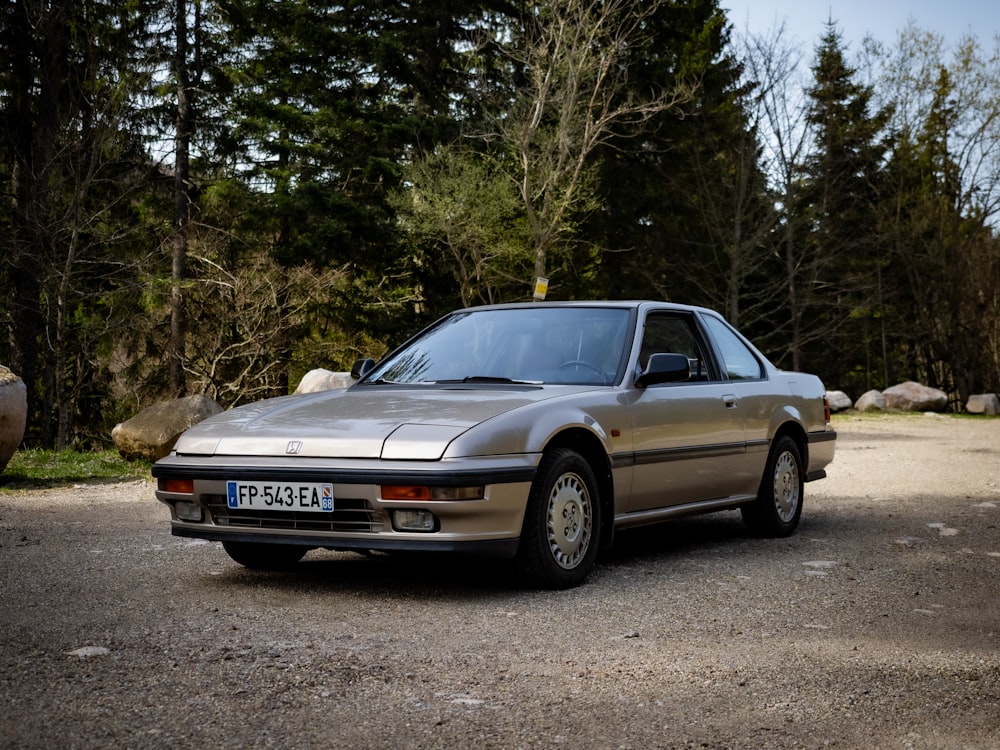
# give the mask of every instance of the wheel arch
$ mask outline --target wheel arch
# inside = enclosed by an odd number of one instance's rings
[[[570,427],[554,434],[545,446],[545,451],[557,448],[569,448],[580,454],[592,468],[598,484],[600,507],[600,530],[599,545],[601,549],[609,549],[613,540],[614,518],[614,485],[610,459],[601,440],[593,433],[581,427]]]
[[[782,437],[786,436],[792,439],[795,443],[799,451],[803,472],[809,464],[808,449],[808,437],[806,431],[799,422],[790,420],[784,422],[777,427],[771,439],[771,445],[773,445]]]

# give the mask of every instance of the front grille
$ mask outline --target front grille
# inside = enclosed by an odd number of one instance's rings
[[[347,533],[378,532],[383,529],[385,521],[383,514],[373,509],[365,499],[336,498],[335,509],[332,513],[289,511],[260,511],[244,509],[237,510],[228,508],[225,495],[208,495],[204,499],[215,523],[221,526],[286,530],[298,530]]]

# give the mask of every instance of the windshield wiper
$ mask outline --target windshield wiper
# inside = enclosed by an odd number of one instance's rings
[[[500,376],[486,376],[476,375],[474,376],[467,376],[461,379],[433,381],[438,384],[506,384],[529,385],[539,385],[544,381],[516,380]]]

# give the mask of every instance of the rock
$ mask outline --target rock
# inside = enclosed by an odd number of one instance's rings
[[[349,373],[345,372],[334,372],[321,368],[308,371],[300,382],[294,393],[299,394],[346,388],[354,382]]]
[[[976,414],[995,415],[1000,414],[1000,397],[993,392],[988,394],[979,394],[971,395],[968,400],[966,405],[966,409],[969,413]]]
[[[859,412],[880,411],[885,411],[887,407],[886,399],[880,391],[873,389],[866,392],[855,402],[854,408]]]
[[[948,395],[942,391],[912,381],[908,381],[885,389],[883,393],[888,408],[902,411],[925,412],[943,412],[948,406]]]
[[[119,453],[128,460],[142,458],[154,461],[169,454],[179,436],[190,427],[213,415],[221,413],[223,409],[210,397],[203,395],[194,395],[178,399],[158,403],[145,409],[130,419],[117,425],[112,431],[112,438]]]
[[[21,443],[26,428],[27,416],[27,389],[22,379],[5,366],[0,365],[0,473],[4,470]]]
[[[827,391],[826,394],[830,405],[831,411],[835,413],[847,410],[852,408],[853,403],[849,397],[842,391]]]

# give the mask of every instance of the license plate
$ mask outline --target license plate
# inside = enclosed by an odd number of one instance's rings
[[[271,483],[227,481],[227,505],[231,509],[278,510],[309,512],[332,512],[334,508],[333,483]]]

